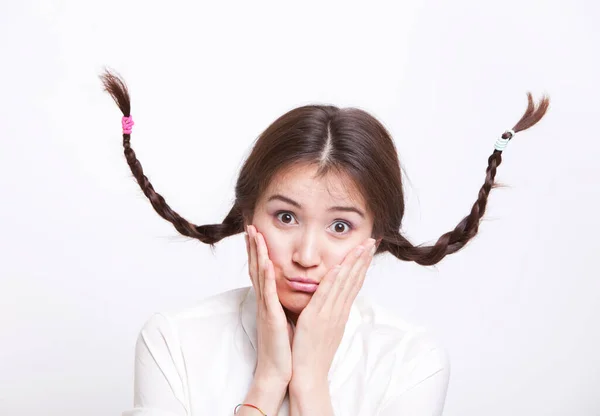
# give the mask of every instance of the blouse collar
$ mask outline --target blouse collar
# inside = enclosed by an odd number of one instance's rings
[[[353,342],[361,323],[361,314],[355,300],[351,308],[342,339],[336,352],[329,371],[328,378],[330,385],[330,390],[337,389],[351,374],[362,353],[362,342]],[[242,325],[255,351],[257,350],[257,338],[256,315],[257,309],[256,294],[253,286],[250,286],[246,294],[243,298],[240,310]]]

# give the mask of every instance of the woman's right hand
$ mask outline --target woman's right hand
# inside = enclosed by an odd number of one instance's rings
[[[257,303],[257,336],[258,340],[257,353],[257,364],[255,376],[270,382],[279,381],[287,385],[290,381],[292,376],[292,359],[291,348],[293,336],[293,329],[286,316],[277,294],[274,267],[268,256],[268,252],[264,238],[253,225],[247,227],[246,242],[248,256],[249,274],[256,293]]]

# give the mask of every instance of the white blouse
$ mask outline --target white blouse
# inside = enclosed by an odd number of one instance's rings
[[[257,362],[256,299],[255,289],[251,286],[231,290],[206,298],[194,306],[172,313],[157,313],[150,317],[141,330],[135,347],[134,408],[124,411],[121,416],[183,416],[232,415],[236,405],[243,402],[250,388]],[[329,389],[335,416],[429,416],[442,414],[450,373],[449,357],[444,348],[422,329],[413,326],[389,314],[359,294],[351,309],[342,340],[333,360],[328,377]],[[278,416],[289,416],[289,398],[286,394]]]

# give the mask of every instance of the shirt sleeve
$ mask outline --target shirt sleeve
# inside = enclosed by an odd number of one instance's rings
[[[190,412],[187,402],[183,362],[178,340],[173,328],[166,316],[156,313],[145,323],[138,336],[135,349],[134,382],[134,407],[123,412],[121,416],[188,416]]]
[[[417,357],[410,373],[406,380],[395,385],[390,396],[381,409],[377,416],[442,416],[450,375],[450,362],[447,352],[440,347],[429,350]]]

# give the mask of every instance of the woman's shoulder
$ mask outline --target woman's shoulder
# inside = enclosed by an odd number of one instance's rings
[[[240,287],[207,296],[188,306],[171,309],[153,313],[143,324],[142,331],[154,330],[167,331],[171,332],[178,328],[184,328],[189,325],[196,326],[200,324],[219,325],[223,325],[230,321],[237,322],[239,316],[240,306],[244,299],[250,287]]]
[[[373,301],[368,296],[359,296],[356,300],[356,305],[360,311],[362,331],[367,343],[381,352],[385,351],[401,359],[404,363],[427,356],[437,361],[438,366],[449,366],[449,358],[446,348],[438,336],[426,327],[408,321],[389,309]]]

